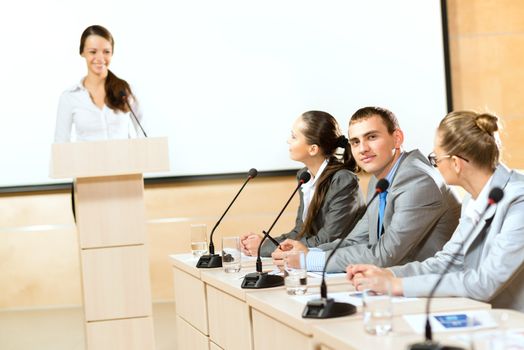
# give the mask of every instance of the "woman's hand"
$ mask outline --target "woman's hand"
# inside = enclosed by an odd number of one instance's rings
[[[243,253],[248,256],[257,256],[259,246],[261,241],[261,237],[258,235],[254,233],[250,232],[251,233],[245,234],[240,236],[241,248]]]
[[[378,293],[387,293],[389,288],[391,288],[391,294],[399,296],[403,295],[402,280],[394,276],[390,270],[378,267],[374,265],[362,264],[355,265],[349,265],[346,270],[348,279],[354,286],[357,291],[372,290]],[[390,286],[388,288],[388,281]]]

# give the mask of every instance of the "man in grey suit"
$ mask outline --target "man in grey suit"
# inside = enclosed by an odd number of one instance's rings
[[[368,200],[373,195],[378,179],[385,178],[391,183],[386,193],[372,202],[364,216],[346,238],[341,247],[335,254],[327,267],[327,272],[343,272],[349,264],[364,263],[386,267],[416,260],[423,260],[433,255],[447,242],[458,223],[460,212],[460,204],[456,196],[445,183],[442,177],[418,150],[408,152],[402,151],[403,133],[394,114],[386,109],[375,107],[366,107],[355,112],[349,123],[349,140],[353,156],[356,160],[358,166],[372,175],[368,188]],[[321,245],[316,249],[309,249],[298,241],[286,240],[281,245],[282,250],[276,250],[272,255],[275,264],[281,266],[287,250],[301,250],[307,252],[307,265],[309,271],[322,271],[326,260],[337,241]]]
[[[524,174],[508,168],[499,162],[498,118],[490,114],[467,111],[456,111],[447,115],[439,125],[433,153],[428,157],[439,170],[448,184],[461,186],[467,193],[464,201],[460,223],[449,242],[432,257],[420,262],[416,261],[400,266],[385,268],[361,264],[347,266],[348,277],[358,290],[369,289],[384,293],[385,280],[389,280],[392,294],[413,297],[428,297],[441,275],[442,280],[435,292],[434,296],[456,296],[467,297],[491,303],[494,308],[511,308],[524,312]],[[493,188],[500,188],[504,194],[502,200],[488,206],[490,193]]]

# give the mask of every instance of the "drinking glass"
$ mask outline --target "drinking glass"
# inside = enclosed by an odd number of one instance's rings
[[[292,295],[302,295],[306,293],[307,289],[307,273],[305,253],[302,251],[289,251],[286,256],[285,261],[284,267],[286,275],[285,278],[285,283],[287,294]]]
[[[385,335],[392,330],[392,322],[393,318],[391,294],[391,285],[388,280],[384,280],[379,283],[385,285],[385,292],[381,294],[378,294],[368,289],[363,292],[363,319],[365,331],[374,335]]]
[[[191,251],[194,257],[199,257],[203,255],[207,252],[207,224],[190,224],[190,229]]]
[[[229,273],[236,272],[240,271],[241,267],[241,256],[240,239],[237,235],[236,237],[222,237],[222,264],[225,272]]]

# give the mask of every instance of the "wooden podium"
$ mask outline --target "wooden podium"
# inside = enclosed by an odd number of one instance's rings
[[[54,144],[52,144],[51,178],[74,178],[76,218],[78,234],[87,349],[92,350],[110,349],[143,350],[155,349],[152,315],[151,294],[148,255],[146,240],[143,173],[169,171],[168,145],[166,137]]]

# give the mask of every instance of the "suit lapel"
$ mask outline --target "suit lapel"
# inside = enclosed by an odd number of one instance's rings
[[[496,205],[491,205],[488,209],[482,219],[476,225],[473,231],[469,237],[466,237],[466,242],[464,252],[468,252],[469,249],[472,248],[472,244],[482,232],[485,228],[489,231],[489,227],[488,227],[492,220],[496,210]],[[470,231],[472,223],[469,219],[469,224],[466,233]],[[482,236],[485,237],[485,235]]]
[[[369,243],[371,244],[375,244],[378,240],[378,214],[379,208],[378,195],[377,197],[370,205],[368,209],[369,217]]]
[[[490,224],[494,217],[498,204],[490,206],[487,210],[484,216],[475,229],[472,233],[471,238],[467,240],[464,251],[467,252],[471,245],[475,240],[485,226]],[[498,187],[504,189],[509,181],[511,175],[511,171],[506,167],[502,164],[499,164],[494,173],[493,178],[490,185],[490,188]],[[491,232],[488,227],[488,233],[483,237],[487,242],[492,239],[492,234],[490,235]]]

